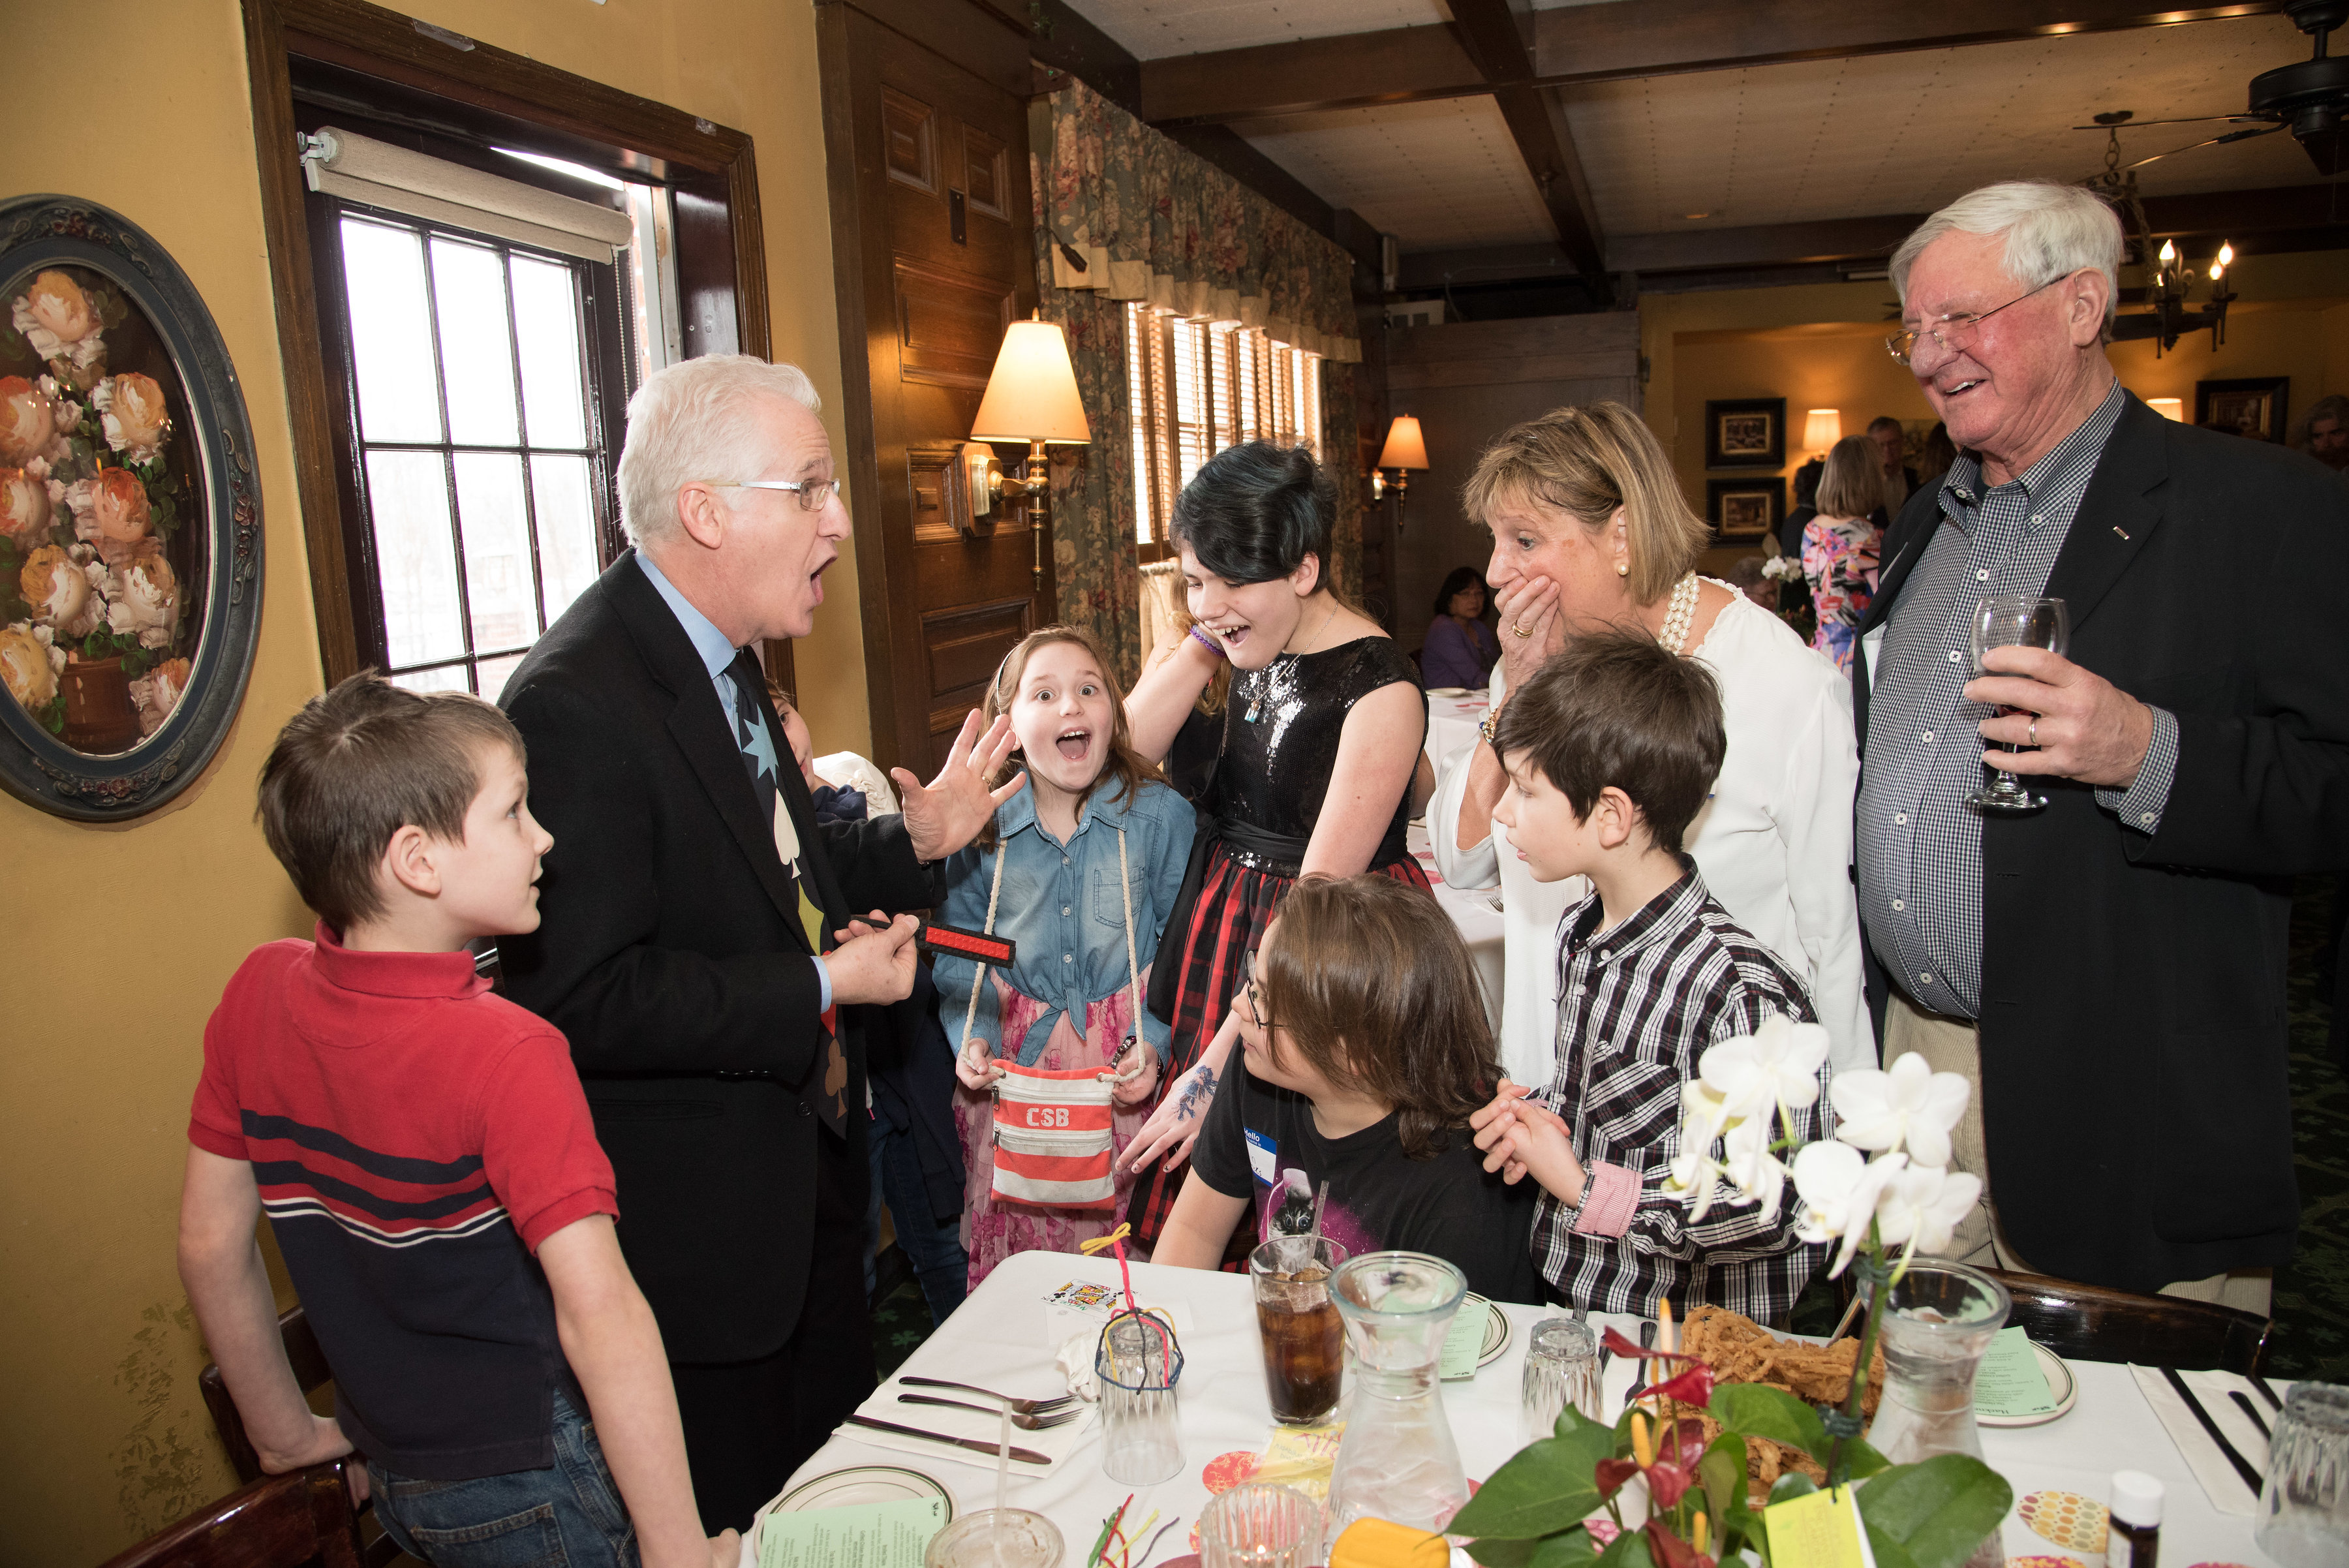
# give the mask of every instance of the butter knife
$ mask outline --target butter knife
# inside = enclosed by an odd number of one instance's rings
[[[999,1445],[985,1440],[949,1436],[879,1420],[852,1413],[847,1418],[849,1424],[912,1438],[950,1444],[992,1457],[999,1455]],[[1050,1457],[1030,1449],[1014,1446],[1008,1449],[1009,1457],[1012,1459],[1037,1465],[1049,1465],[1053,1462]]]
[[[2162,1368],[2161,1375],[2181,1399],[2221,1454],[2229,1462],[2256,1498],[2262,1490],[2262,1477],[2224,1437],[2213,1419],[2175,1369]]]

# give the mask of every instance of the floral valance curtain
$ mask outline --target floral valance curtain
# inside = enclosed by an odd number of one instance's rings
[[[1070,84],[1050,98],[1051,140],[1036,147],[1048,240],[1049,285],[1056,289],[1097,291],[1117,301],[1141,300],[1191,318],[1238,321],[1281,342],[1341,364],[1361,358],[1351,293],[1351,258],[1340,246],[1079,82]]]

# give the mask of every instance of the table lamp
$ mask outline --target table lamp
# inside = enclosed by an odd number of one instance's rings
[[[1012,323],[1007,330],[973,426],[974,442],[1026,441],[1030,449],[1020,476],[1007,477],[991,453],[966,453],[973,511],[980,516],[990,513],[999,500],[1025,500],[1033,509],[1031,531],[1034,587],[1042,589],[1042,541],[1050,504],[1046,444],[1089,444],[1091,437],[1063,330],[1058,324],[1043,323],[1038,311],[1028,321]]]
[[[1840,440],[1839,410],[1835,409],[1811,409],[1807,413],[1803,442],[1805,450],[1823,455]]]
[[[2183,422],[2182,400],[2178,398],[2151,398],[2146,400],[2148,407],[2167,419]]]
[[[1413,469],[1425,471],[1429,466],[1420,421],[1415,416],[1401,415],[1392,420],[1389,434],[1376,466],[1379,471],[1396,470],[1392,486],[1396,494],[1398,532],[1402,527],[1402,509],[1407,494],[1408,472]]]

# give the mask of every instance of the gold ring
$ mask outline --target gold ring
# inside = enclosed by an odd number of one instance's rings
[[[2036,714],[2032,721],[2027,732],[2027,743],[2035,748],[2038,744],[2036,738]]]
[[[1532,629],[1513,622],[1510,628],[1512,634],[1519,638],[1529,638],[1532,634]]]

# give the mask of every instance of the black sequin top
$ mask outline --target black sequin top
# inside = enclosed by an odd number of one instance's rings
[[[1264,670],[1236,671],[1225,711],[1223,745],[1216,774],[1215,801],[1219,817],[1238,829],[1301,840],[1310,838],[1334,769],[1345,718],[1357,701],[1399,680],[1420,690],[1419,674],[1409,656],[1391,638],[1368,637],[1313,654],[1280,657]],[[1371,867],[1405,857],[1404,833],[1411,811],[1407,785]],[[1254,868],[1295,876],[1295,860],[1265,855],[1226,839],[1232,857]]]

